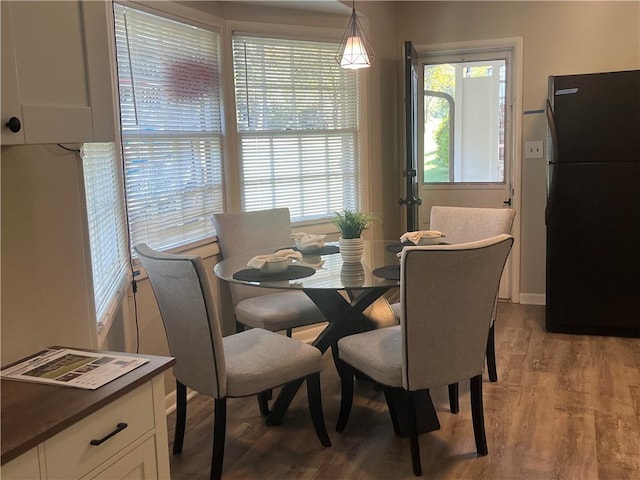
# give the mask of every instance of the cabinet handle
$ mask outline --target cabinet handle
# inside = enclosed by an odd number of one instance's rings
[[[19,118],[15,117],[11,117],[7,123],[5,124],[9,129],[10,131],[14,133],[18,133],[21,129],[21,123]]]
[[[107,440],[114,436],[121,431],[127,428],[129,424],[125,423],[118,423],[115,430],[100,439],[94,439],[90,441],[91,446],[92,445],[97,446],[103,443]]]

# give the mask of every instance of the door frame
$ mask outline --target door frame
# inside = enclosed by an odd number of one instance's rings
[[[523,111],[522,101],[523,93],[523,37],[511,37],[507,38],[492,39],[434,44],[413,44],[418,54],[454,53],[467,50],[472,51],[503,49],[511,49],[513,53],[513,75],[512,110],[511,114],[512,126],[510,134],[512,145],[512,162],[510,170],[511,196],[512,206],[516,211],[512,232],[514,239],[511,255],[512,266],[510,283],[511,293],[510,297],[513,303],[520,303],[520,264],[521,258],[520,251],[521,201],[522,197],[521,192],[522,129]]]

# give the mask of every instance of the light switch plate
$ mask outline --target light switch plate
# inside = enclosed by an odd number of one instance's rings
[[[526,141],[525,144],[525,158],[543,158],[544,156],[543,145],[543,141]]]

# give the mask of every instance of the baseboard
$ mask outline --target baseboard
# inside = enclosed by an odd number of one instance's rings
[[[546,305],[546,295],[544,294],[520,293],[520,304],[539,305]]]

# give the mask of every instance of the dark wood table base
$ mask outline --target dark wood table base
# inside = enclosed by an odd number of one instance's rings
[[[337,291],[323,290],[304,290],[330,322],[312,344],[323,353],[331,346],[335,364],[337,364],[337,341],[344,336],[390,325],[390,320],[395,318],[392,312],[389,318],[388,302],[385,307],[386,299],[379,298],[392,287],[383,286],[375,289],[361,290],[348,290],[348,300]],[[406,392],[400,388],[383,387],[395,433],[402,437],[408,437],[408,418]],[[429,392],[425,390],[417,393],[417,414],[418,432],[423,433],[439,429],[440,425]],[[266,425],[276,425],[281,424],[283,416],[303,381],[299,380],[283,386],[266,418]],[[380,305],[373,305],[379,299],[381,300]],[[368,309],[367,314],[362,314]]]
[[[345,298],[338,290],[309,289],[304,291],[321,311],[329,323],[312,344],[323,353],[341,338],[351,334],[373,329],[378,327],[375,321],[363,315],[363,312],[392,287],[388,286],[382,286],[377,288],[362,290],[347,290],[349,299]],[[281,424],[283,416],[296,393],[302,384],[302,380],[284,385],[278,395],[266,419],[267,425],[276,425]],[[334,362],[337,354],[337,349],[333,347]]]
[[[406,438],[409,436],[409,428],[408,424],[409,420],[407,393],[404,389],[398,388],[385,387],[384,390],[385,397],[395,433],[401,437]],[[440,429],[439,421],[428,390],[422,390],[417,392],[416,401],[416,418],[418,429],[418,433],[424,433]]]

